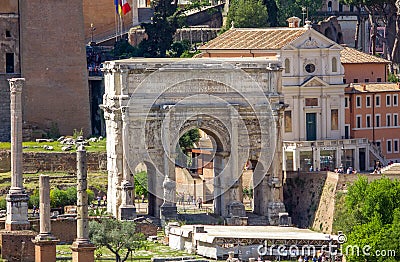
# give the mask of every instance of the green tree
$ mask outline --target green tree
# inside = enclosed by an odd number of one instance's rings
[[[33,206],[34,206],[38,207],[39,205],[39,190],[35,189],[31,195],[30,194],[28,205],[29,208],[33,208]]]
[[[241,28],[253,28],[266,27],[268,24],[268,14],[266,6],[262,2],[261,0],[233,0],[230,5],[228,13],[227,22],[227,26],[230,27],[234,22],[234,27]]]
[[[130,253],[142,248],[145,246],[145,236],[140,233],[134,233],[136,228],[136,224],[131,221],[119,221],[115,219],[109,218],[105,218],[98,221],[93,221],[95,220],[89,222],[89,237],[92,242],[98,247],[105,247],[111,251],[115,256],[117,262],[121,262],[126,261]]]
[[[400,245],[397,240],[400,236],[400,180],[394,180],[384,177],[369,183],[366,177],[359,177],[352,186],[349,187],[342,209],[338,211],[338,216],[335,222],[335,229],[343,231],[347,236],[347,241],[344,245],[342,251],[346,256],[346,260],[350,262],[367,261],[400,261]],[[376,252],[383,250],[395,250],[395,256],[389,257],[379,256],[375,256]],[[358,246],[359,250],[358,254],[352,253],[350,248],[346,253],[346,249],[352,246]],[[367,246],[371,247],[369,251],[370,255],[363,253],[362,248]],[[337,226],[343,225],[343,229]]]
[[[191,46],[189,41],[188,40],[184,40],[182,41],[177,41],[173,42],[169,51],[169,56],[172,57],[181,57],[184,52],[186,51],[190,51]]]
[[[138,173],[134,176],[135,194],[137,196],[142,196],[142,195],[146,196],[148,192],[148,181],[147,172],[145,171],[143,171]]]
[[[323,4],[323,0],[315,0],[317,1],[309,0],[276,0],[277,5],[278,9],[278,24],[281,26],[288,26],[286,21],[289,17],[296,16],[301,18],[303,13],[302,8],[307,8],[306,14],[308,14],[308,20],[313,21],[314,16],[315,16],[317,11],[321,8]]]
[[[179,145],[183,151],[185,151],[194,147],[194,143],[198,142],[200,137],[199,129],[195,128],[196,129],[192,129],[185,133],[179,140]]]
[[[140,43],[139,47],[145,57],[165,57],[167,52],[170,48],[173,41],[173,37],[182,20],[180,18],[181,12],[179,12],[177,5],[178,1],[156,0],[152,1],[152,5],[154,12],[151,23],[146,23],[142,24],[148,37]]]

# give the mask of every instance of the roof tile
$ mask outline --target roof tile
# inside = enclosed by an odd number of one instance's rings
[[[385,63],[387,64],[391,62],[388,60],[371,55],[357,50],[353,48],[347,47],[345,47],[341,52],[341,60],[342,64],[351,64],[372,63]]]
[[[277,50],[290,43],[305,33],[309,29],[303,28],[232,28],[201,47],[200,50],[209,50],[213,49],[218,50],[226,49],[247,50],[252,49]]]

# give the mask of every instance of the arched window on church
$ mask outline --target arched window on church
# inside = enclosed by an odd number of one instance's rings
[[[285,60],[285,73],[290,73],[290,61],[287,57]]]
[[[332,72],[337,72],[337,59],[338,58],[334,57],[332,59]]]
[[[328,10],[326,11],[331,12],[332,12],[332,1],[329,1],[328,4]]]

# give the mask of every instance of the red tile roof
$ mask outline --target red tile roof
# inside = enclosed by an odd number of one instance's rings
[[[309,29],[305,28],[232,28],[206,44],[200,47],[200,50],[223,50],[227,49],[234,50],[247,50],[251,49],[272,50],[277,50],[290,43],[305,33]]]
[[[390,62],[388,60],[368,54],[349,47],[345,47],[341,52],[341,63],[344,64],[350,64],[371,63],[382,63],[389,64]]]

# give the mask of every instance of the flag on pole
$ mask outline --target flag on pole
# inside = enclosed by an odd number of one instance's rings
[[[122,0],[121,4],[122,14],[125,15],[130,11],[131,11],[131,8],[127,0]]]
[[[116,13],[119,14],[119,0],[114,0],[115,7],[116,9]]]

